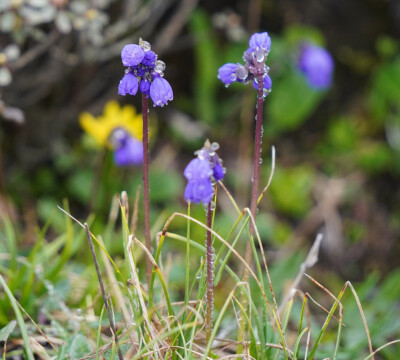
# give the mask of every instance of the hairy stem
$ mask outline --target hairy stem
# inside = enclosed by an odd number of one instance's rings
[[[211,231],[207,230],[206,235],[206,247],[207,279],[206,306],[206,318],[205,322],[206,336],[206,343],[207,345],[211,337],[212,327],[212,316],[214,297],[214,261],[213,257],[214,253],[211,236]],[[208,229],[211,229],[212,216],[211,215],[211,203],[209,203],[207,207],[207,225]]]
[[[261,155],[262,133],[263,111],[263,105],[264,101],[263,92],[263,78],[261,74],[258,78],[257,100],[257,104],[256,125],[255,130],[254,151],[253,166],[252,189],[250,210],[252,215],[255,220],[256,218],[257,206],[259,183],[260,165]],[[245,258],[246,262],[250,265],[252,261],[252,252],[251,245],[250,241],[247,242]],[[255,231],[252,221],[250,224],[250,235],[253,236]],[[247,271],[245,269],[244,273],[243,280],[246,281],[246,276]]]
[[[148,97],[143,94],[142,97],[142,106],[143,128],[143,193],[144,225],[144,229],[145,241],[147,249],[151,252],[151,245],[150,222],[150,200],[149,177],[149,146],[148,131],[149,133],[148,124]],[[146,272],[147,282],[149,286],[150,284],[151,274],[152,268],[150,259],[146,256]]]

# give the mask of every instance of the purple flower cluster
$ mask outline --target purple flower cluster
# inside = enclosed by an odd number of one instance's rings
[[[261,78],[263,82],[263,96],[265,97],[270,93],[272,85],[272,81],[268,74],[270,68],[265,64],[271,45],[271,40],[267,32],[256,33],[251,36],[249,42],[249,48],[244,52],[243,59],[245,64],[239,64],[227,63],[220,67],[218,71],[218,78],[227,86],[235,82],[245,83],[252,81],[253,86],[257,91],[258,87],[258,82]]]
[[[139,89],[142,94],[151,97],[155,106],[163,106],[173,99],[173,91],[168,81],[163,78],[163,72],[165,69],[165,63],[157,59],[157,55],[151,50],[151,44],[140,39],[139,45],[133,44],[126,45],[122,50],[121,55],[123,65],[127,67],[124,76],[119,83],[118,94],[125,96],[126,94],[135,95]]]
[[[331,86],[334,67],[334,62],[330,53],[325,49],[321,47],[309,44],[302,44],[301,51],[298,61],[298,68],[305,76],[310,86],[318,90],[322,90]]]
[[[127,133],[124,129],[120,128],[116,128],[111,134],[109,140],[113,147],[114,151],[114,161],[117,166],[138,165],[143,162],[143,143],[137,139]]]
[[[224,178],[225,170],[222,165],[222,161],[216,153],[219,147],[218,143],[215,142],[211,144],[207,139],[202,149],[195,152],[197,158],[193,159],[187,166],[184,171],[184,175],[188,181],[185,191],[185,199],[189,202],[193,202],[198,203],[202,202],[206,205],[210,203],[214,193],[214,183]]]

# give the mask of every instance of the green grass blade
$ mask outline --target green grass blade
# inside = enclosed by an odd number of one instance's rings
[[[28,360],[34,360],[34,356],[31,349],[28,335],[26,326],[20,310],[17,301],[11,292],[1,274],[0,277],[0,283],[4,289],[9,299],[12,306],[18,322],[24,343],[25,352]]]

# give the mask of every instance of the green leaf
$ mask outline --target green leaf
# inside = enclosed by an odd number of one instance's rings
[[[183,195],[184,190],[183,177],[174,172],[158,171],[152,171],[149,181],[151,192],[150,196],[152,201],[159,202],[173,200]]]
[[[208,123],[214,123],[216,118],[216,108],[215,95],[217,83],[217,68],[223,64],[218,64],[218,55],[215,37],[212,33],[212,27],[208,16],[204,11],[196,10],[192,15],[189,23],[192,34],[195,38],[195,51],[196,77],[194,83],[194,95],[196,111],[196,116]]]
[[[311,192],[311,188],[314,176],[314,170],[306,165],[302,165],[291,168],[277,168],[274,175],[274,178],[271,184],[271,195],[273,202],[277,209],[287,214],[298,217],[305,215],[312,205]]]
[[[0,330],[0,342],[6,342],[10,334],[11,334],[15,327],[17,323],[15,320],[12,320],[4,327]]]
[[[78,359],[87,355],[91,350],[91,348],[88,343],[84,335],[77,333],[72,339],[67,349],[67,355],[68,353],[70,359]]]
[[[322,91],[318,91],[310,88],[307,84],[305,79],[298,73],[293,71],[289,71],[278,81],[273,82],[272,93],[267,97],[266,106],[266,121],[268,124],[267,131],[273,134],[293,130],[300,126],[314,111],[325,93]]]

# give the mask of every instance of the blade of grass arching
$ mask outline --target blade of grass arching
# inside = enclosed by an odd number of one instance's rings
[[[302,338],[307,331],[309,331],[308,327],[306,327],[300,332],[295,343],[295,345],[293,351],[293,356],[292,360],[296,360],[298,359],[298,355],[300,347],[300,343]]]
[[[395,344],[400,343],[400,339],[396,340],[394,340],[387,343],[378,348],[372,353],[370,354],[362,360],[368,360],[374,357],[374,355],[383,349],[391,345]]]
[[[1,274],[0,275],[0,283],[2,286],[6,294],[10,301],[11,305],[12,306],[17,319],[18,324],[20,329],[24,344],[25,352],[26,355],[28,360],[34,360],[34,356],[32,352],[30,344],[26,326],[20,310],[17,303],[15,298],[10,290]]]
[[[47,279],[50,281],[54,281],[56,277],[65,264],[69,259],[71,255],[71,249],[73,242],[74,234],[73,227],[71,219],[68,216],[66,219],[66,239],[64,247],[55,265],[52,267],[47,275]],[[63,206],[69,213],[69,205],[66,199],[63,202]]]
[[[9,253],[11,255],[9,264],[10,272],[11,273],[15,273],[17,269],[17,243],[15,230],[10,220],[6,214],[3,218],[3,222],[5,230],[5,239]]]
[[[131,245],[135,238],[132,234],[128,239],[127,249],[129,264],[131,274],[139,301],[139,302],[144,320],[146,326],[151,338],[150,342],[154,342],[155,352],[155,357],[157,360],[160,355],[159,353],[159,348],[156,336],[151,322],[148,315],[148,310],[145,303],[143,293],[141,288],[139,279],[136,267],[131,249]],[[137,240],[135,242],[140,244],[138,245],[144,245]],[[152,258],[151,254],[149,254],[149,257]],[[146,249],[148,251],[146,247],[144,246]]]
[[[135,354],[135,356],[130,360],[134,360],[143,359],[143,357],[151,354],[147,354],[147,353],[151,348],[151,353],[157,354],[156,349],[155,351],[156,347],[158,352],[159,350],[158,346],[157,344],[163,341],[171,336],[176,334],[183,330],[190,328],[195,325],[201,325],[199,324],[191,323],[187,323],[179,327],[175,327],[163,333],[161,332],[157,334],[157,337],[153,337],[146,345],[141,348],[139,352]],[[165,328],[163,329],[167,329],[169,328]],[[155,354],[154,356],[157,358]],[[123,339],[123,337],[120,338]]]
[[[105,270],[110,282],[111,288],[119,306],[121,310],[124,321],[127,327],[131,322],[131,318],[122,293],[112,267],[105,254],[102,251],[101,254],[102,260],[105,267]],[[127,281],[122,281],[123,286],[127,293],[129,293],[127,286]],[[130,336],[130,340],[132,347],[136,347],[133,338]],[[132,309],[135,307],[133,303],[130,298]],[[101,237],[99,235],[99,240],[104,244]]]
[[[282,332],[283,334],[286,330],[289,320],[290,315],[292,310],[293,304],[293,298],[291,298],[288,302],[286,307],[285,310],[283,319],[282,324]],[[275,360],[277,359],[279,354],[279,350],[277,350],[273,358]],[[283,347],[286,347],[284,346],[286,345],[282,344]]]
[[[302,330],[302,326],[303,322],[304,314],[306,303],[307,296],[305,295],[303,300],[302,309],[301,309],[299,325],[298,332],[298,336],[299,336]]]
[[[215,338],[220,325],[222,321],[224,315],[231,301],[234,296],[235,291],[241,286],[239,285],[244,285],[244,286],[248,283],[238,282],[231,291],[228,296],[223,306],[220,311],[216,320],[211,334],[210,339],[204,352],[203,359],[202,357],[203,360],[207,359],[209,353],[210,353],[213,342]]]
[[[224,259],[219,267],[214,280],[215,285],[218,285],[225,267],[233,251],[229,250],[225,256]],[[249,219],[250,218],[247,218],[240,229],[233,242],[232,243],[232,248],[236,248],[235,247],[242,234],[248,223]],[[242,211],[240,215],[237,219],[233,226],[230,230],[227,236],[227,240],[229,239],[238,225],[244,214]],[[224,251],[226,247],[222,244],[219,251],[216,260],[217,265],[219,263]]]
[[[305,274],[306,278],[307,277],[324,290],[334,299],[334,303],[331,308],[325,321],[318,335],[314,345],[308,358],[310,360],[312,359],[315,354],[328,325],[330,325],[329,324],[338,305],[340,305],[341,307],[340,301],[344,293],[344,288],[336,299],[330,292],[311,277],[309,275]],[[341,322],[341,318],[340,316],[339,322]],[[340,314],[342,314],[342,311],[340,311]],[[309,298],[313,300],[311,297]]]
[[[103,317],[105,308],[105,307],[103,304],[102,310],[100,314],[99,320],[99,324],[97,333],[96,346],[96,360],[99,360],[99,351],[101,338],[102,322]]]
[[[116,265],[107,251],[102,244],[101,244],[93,233],[90,233],[93,239],[101,249],[106,255],[112,264],[116,272],[121,276],[120,270],[119,269]],[[85,229],[85,226],[79,221],[66,211],[60,207],[58,206],[57,206],[59,210],[63,211],[62,212],[73,220],[84,229]]]
[[[257,328],[260,338],[264,338],[264,332],[262,323],[261,318],[257,311],[257,309],[252,298],[249,296],[247,299],[251,305],[253,310],[253,314],[256,322]],[[236,283],[242,282],[241,281],[237,274],[225,263],[224,268]],[[165,236],[177,240],[181,242],[185,242],[187,238],[177,234],[166,232]],[[198,243],[190,239],[190,243],[193,248],[197,248],[203,252],[205,252],[205,246]],[[201,272],[202,267],[201,266],[196,275],[196,280],[194,280],[190,293],[192,292],[198,276]],[[204,296],[205,290],[205,285],[203,291],[199,290],[198,295],[198,299],[200,299]],[[262,342],[261,345],[262,349],[265,349],[265,343]],[[247,296],[248,295],[246,291]]]

